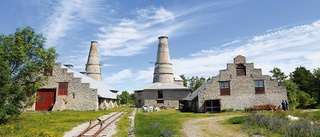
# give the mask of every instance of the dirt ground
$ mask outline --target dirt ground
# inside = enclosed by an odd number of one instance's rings
[[[222,124],[219,123],[229,118],[237,116],[238,115],[230,115],[228,116],[218,116],[207,118],[203,118],[193,119],[185,122],[183,126],[182,132],[188,137],[248,137],[249,135],[240,131],[238,131],[235,129],[231,129],[227,127]]]

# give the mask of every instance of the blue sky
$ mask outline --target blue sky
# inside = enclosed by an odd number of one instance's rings
[[[64,63],[73,63],[75,71],[83,71],[85,66],[90,46],[90,40],[98,41],[100,61],[103,65],[102,72],[103,81],[121,91],[126,90],[131,93],[135,90],[152,83],[154,64],[149,62],[155,62],[158,42],[158,36],[164,35],[169,37],[169,49],[174,72],[179,75],[183,74],[187,77],[196,76],[207,78],[218,74],[220,69],[226,69],[226,63],[233,63],[233,58],[238,55],[246,56],[247,62],[253,62],[256,68],[261,68],[264,75],[270,75],[269,71],[274,67],[278,67],[288,75],[297,67],[303,66],[310,70],[320,68],[320,1],[316,0],[301,1],[252,0],[139,0],[34,0],[2,0],[0,6],[0,34],[13,34],[16,28],[30,26],[47,38],[46,46],[54,46],[59,54],[57,61]]]

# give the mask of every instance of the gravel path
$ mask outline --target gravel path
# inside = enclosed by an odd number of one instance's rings
[[[248,137],[248,135],[239,131],[234,131],[223,126],[224,125],[219,124],[219,121],[222,121],[232,117],[239,116],[237,115],[232,115],[228,116],[218,116],[207,118],[199,118],[190,120],[185,122],[183,126],[182,132],[188,137],[213,137],[211,136],[220,137]]]

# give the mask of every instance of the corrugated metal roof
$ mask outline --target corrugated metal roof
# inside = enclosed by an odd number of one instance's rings
[[[93,79],[78,72],[72,70],[65,66],[61,65],[62,68],[67,68],[68,70],[68,72],[73,73],[75,78],[81,78],[81,82],[84,83],[88,83],[90,84],[90,88],[94,89],[98,89],[97,90],[99,97],[105,98],[116,99],[117,94],[116,93],[112,93],[111,91],[115,91],[118,92],[118,90],[100,81],[97,81]]]
[[[146,89],[178,89],[191,90],[188,88],[183,86],[172,82],[168,83],[160,83],[156,82],[158,83],[153,83],[137,90],[134,91],[138,91]]]

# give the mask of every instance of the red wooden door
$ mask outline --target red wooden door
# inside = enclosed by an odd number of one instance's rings
[[[36,103],[36,107],[35,110],[40,111],[46,110],[47,111],[51,111],[53,106],[55,102],[55,93],[56,89],[42,89],[37,92],[38,99]]]

